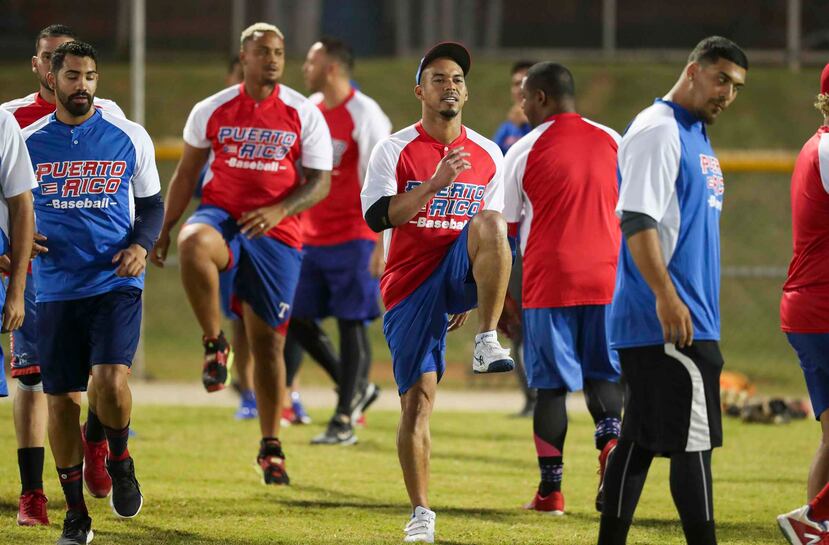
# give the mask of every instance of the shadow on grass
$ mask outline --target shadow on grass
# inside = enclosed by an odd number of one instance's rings
[[[776,524],[760,525],[751,522],[717,521],[716,526],[718,540],[724,541],[739,540],[743,542],[749,542],[753,540],[766,540],[771,536],[777,537]],[[682,533],[682,527],[679,519],[634,518],[633,527],[646,528],[664,532],[677,532]]]
[[[475,462],[485,464],[513,468],[515,464],[515,460],[506,456],[488,456],[481,454],[464,453],[455,451],[440,451],[441,438],[433,439],[433,449],[431,455],[432,460]],[[358,447],[361,453],[374,453],[387,454],[394,457],[397,457],[397,450],[394,443],[382,443],[378,441],[371,440],[361,441]]]

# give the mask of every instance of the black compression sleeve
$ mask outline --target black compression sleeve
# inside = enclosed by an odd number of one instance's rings
[[[623,211],[621,221],[621,229],[626,239],[639,232],[649,229],[656,229],[658,224],[656,220],[649,215],[637,212]]]
[[[388,215],[390,203],[392,198],[391,196],[385,196],[378,199],[365,213],[365,219],[369,227],[374,231],[378,233],[393,227]]]
[[[150,252],[158,237],[162,226],[164,211],[164,206],[161,192],[151,196],[142,198],[135,197],[135,218],[131,240],[131,244],[138,244]]]

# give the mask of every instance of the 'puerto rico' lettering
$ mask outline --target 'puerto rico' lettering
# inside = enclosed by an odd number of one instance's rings
[[[471,218],[479,212],[485,190],[485,186],[471,183],[456,182],[438,192],[425,207],[426,215],[411,221],[419,227],[444,229],[462,230]],[[409,191],[420,185],[421,181],[408,181],[404,190]]]
[[[716,157],[704,154],[700,154],[700,166],[702,173],[706,178],[706,184],[711,193],[708,199],[709,207],[722,211],[722,196],[724,193],[724,180],[719,162]]]
[[[247,160],[261,159],[278,161],[284,159],[297,139],[297,134],[293,132],[253,127],[239,127],[223,126],[218,129],[217,141],[225,146],[226,151],[235,150],[238,159]],[[230,145],[233,143],[239,146]]]
[[[110,197],[95,199],[86,198],[76,201],[66,201],[60,200],[92,196],[117,194],[120,188],[127,169],[126,161],[106,161],[84,160],[74,161],[39,163],[35,165],[35,172],[41,194],[45,196],[57,196],[48,204],[54,208],[61,209],[86,208],[106,208],[114,203]]]

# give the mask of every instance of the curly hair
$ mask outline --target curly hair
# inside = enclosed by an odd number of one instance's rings
[[[829,93],[822,93],[817,95],[816,100],[814,107],[825,117],[829,117]]]

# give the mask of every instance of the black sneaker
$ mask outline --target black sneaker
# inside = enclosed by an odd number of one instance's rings
[[[92,542],[93,538],[93,532],[91,528],[92,519],[86,514],[72,510],[68,510],[64,521],[62,534],[58,540],[56,545],[86,545]]]
[[[345,417],[336,414],[330,421],[325,432],[318,435],[311,440],[311,445],[352,445],[357,442],[357,438],[354,433],[352,423],[345,421]]]
[[[380,396],[380,387],[373,383],[368,382],[365,387],[355,398],[352,404],[351,423],[357,423],[360,418],[363,414]]]
[[[110,503],[115,515],[121,518],[133,518],[139,513],[143,505],[143,497],[140,491],[139,484],[136,478],[133,459],[129,457],[121,461],[106,460],[107,471],[112,479],[112,492],[110,498]]]
[[[286,485],[290,485],[290,479],[286,470],[285,456],[278,439],[261,439],[259,453],[257,457],[257,467],[263,478],[263,484]]]
[[[230,345],[226,339],[223,332],[220,332],[219,336],[214,339],[203,338],[204,356],[204,361],[202,373],[202,381],[207,392],[213,392],[222,390],[230,384],[230,377],[229,371],[233,362],[233,357]]]

